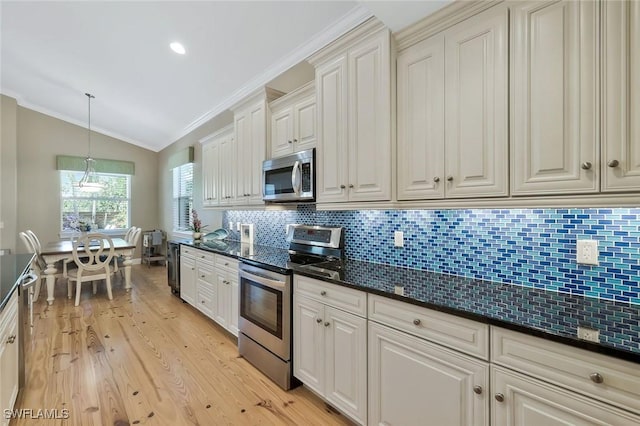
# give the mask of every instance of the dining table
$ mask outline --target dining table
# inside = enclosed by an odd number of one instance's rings
[[[44,271],[46,279],[47,293],[47,301],[50,306],[54,302],[54,288],[57,272],[56,263],[61,260],[72,260],[73,242],[69,240],[62,240],[48,243],[42,247],[41,256],[46,264],[46,268]],[[132,257],[135,250],[136,246],[122,238],[112,238],[115,253],[114,256],[120,255],[124,257],[123,268],[124,266],[125,288],[128,292],[131,288],[131,273]]]

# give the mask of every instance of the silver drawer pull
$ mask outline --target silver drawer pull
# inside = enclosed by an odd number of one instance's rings
[[[321,297],[322,296],[326,296],[327,292],[323,290],[323,291],[320,292]]]
[[[496,393],[495,395],[495,399],[499,402],[503,402],[504,400],[504,395],[501,393]]]
[[[321,318],[317,318],[316,321],[319,325],[323,320]]]
[[[331,322],[325,322],[324,325],[325,327],[329,327],[330,323]]]
[[[13,335],[9,336],[9,337],[7,341],[7,344],[13,344],[15,342],[16,336],[17,335]]]
[[[584,162],[581,164],[581,168],[584,170],[590,170],[592,167],[592,163],[587,161],[588,162]]]
[[[619,163],[619,161],[615,159],[611,160],[607,163],[607,165],[608,167],[613,168],[618,167]]]
[[[421,320],[419,319],[414,319],[413,322],[413,324],[417,326],[421,324]]]
[[[476,384],[473,388],[474,393],[478,394],[478,395],[482,394],[483,389],[482,388],[481,386],[477,385]]]
[[[602,375],[596,372],[594,373],[592,373],[589,375],[590,379],[595,383],[599,383],[597,384],[603,383],[604,379]]]

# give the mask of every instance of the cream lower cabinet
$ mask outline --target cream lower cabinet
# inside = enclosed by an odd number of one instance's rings
[[[18,292],[16,289],[0,314],[0,408],[3,414],[8,410],[13,409],[18,394],[19,386],[19,359],[20,325],[18,321]],[[2,425],[9,425],[9,421],[4,414],[2,417]]]
[[[508,194],[508,8],[504,5],[498,5],[447,29],[400,52],[397,59],[398,152],[397,161],[397,192],[399,200],[504,196]]]
[[[530,426],[603,425],[628,426],[640,424],[640,417],[625,411],[530,377],[504,368],[491,366],[491,387],[494,395],[492,399],[492,425],[497,426]]]
[[[218,296],[217,275],[213,263],[205,262],[199,259],[196,264],[196,274],[197,278],[196,287],[196,298],[194,306],[209,318],[216,319],[218,304],[217,300]]]
[[[360,424],[367,424],[367,331],[365,318],[336,308],[322,302],[322,292],[328,293],[332,292],[340,294],[343,289],[331,284],[326,284],[328,290],[319,290],[316,297],[299,294],[306,292],[295,286],[299,279],[297,275],[294,279],[294,320],[293,334],[294,350],[293,357],[294,375],[307,386],[349,417]],[[311,279],[301,278],[319,289],[325,288],[325,284]]]
[[[598,80],[599,54],[599,1],[545,1],[514,2],[511,6],[512,56],[512,113],[511,132],[512,162],[512,195],[545,194],[586,193],[597,192],[599,188],[600,160],[598,106],[600,101]]]
[[[194,249],[188,249],[181,245],[180,268],[180,298],[189,304],[194,305],[196,300],[196,267],[194,253]]]
[[[238,333],[239,299],[238,270],[238,261],[220,255],[216,255],[216,272],[217,294],[217,308],[213,319],[219,324],[237,337]]]
[[[602,133],[603,137],[601,170],[602,176],[602,191],[619,191],[640,190],[640,1],[603,1],[602,6],[602,36],[603,66]]]
[[[392,155],[391,132],[391,61],[390,32],[380,23],[372,19],[308,60],[316,67],[316,89],[318,116],[317,188],[317,202],[375,201],[391,199],[391,161]]]
[[[369,424],[374,425],[489,425],[489,397],[488,393],[489,371],[488,363],[439,346],[427,341],[369,320]]]

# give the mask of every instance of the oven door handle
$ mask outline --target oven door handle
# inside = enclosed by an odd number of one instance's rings
[[[301,183],[301,174],[302,174],[300,165],[301,165],[300,161],[296,161],[293,166],[292,171],[291,177],[292,187],[293,190],[296,195],[300,195]]]
[[[259,283],[271,288],[279,290],[284,290],[286,285],[285,281],[274,280],[269,277],[259,274],[255,273],[251,273],[244,271],[240,271],[238,275],[242,278],[245,278]]]

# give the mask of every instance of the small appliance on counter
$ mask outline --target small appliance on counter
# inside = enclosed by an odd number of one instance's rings
[[[240,303],[238,346],[240,354],[286,391],[299,384],[293,376],[292,362],[293,354],[292,330],[293,304],[293,269],[304,264],[320,264],[344,258],[344,241],[343,228],[301,225],[293,225],[288,228],[289,253],[290,259],[285,269],[262,265],[247,259],[241,259],[239,266]]]

